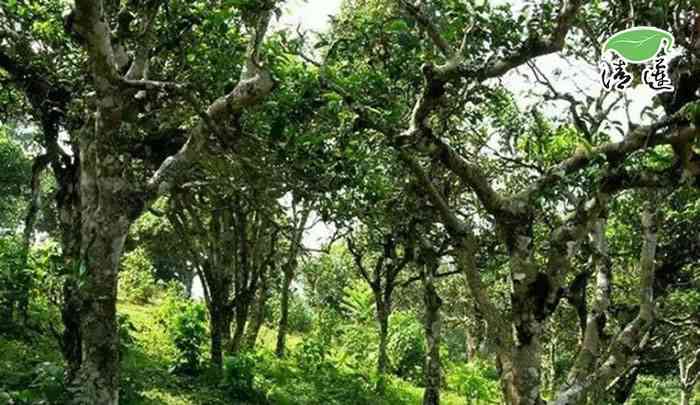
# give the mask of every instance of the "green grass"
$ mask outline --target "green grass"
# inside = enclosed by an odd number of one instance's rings
[[[133,335],[136,343],[128,351],[122,362],[122,398],[121,403],[129,405],[172,405],[227,404],[224,392],[217,387],[217,382],[209,370],[196,377],[181,376],[170,372],[175,354],[175,349],[169,339],[164,325],[159,322],[159,307],[155,305],[137,305],[120,301],[118,308],[119,313],[128,315],[135,328]]]

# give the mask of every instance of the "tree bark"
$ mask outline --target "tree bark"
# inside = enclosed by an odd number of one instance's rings
[[[80,141],[81,161],[80,179],[81,235],[79,270],[78,275],[81,304],[80,323],[82,354],[81,364],[78,373],[75,399],[78,404],[119,404],[119,337],[116,319],[117,286],[119,264],[130,225],[142,211],[144,202],[130,192],[130,184],[123,175],[128,161],[119,158],[119,152],[103,139],[120,135],[119,125],[112,121],[115,111],[103,108],[101,104],[96,114],[95,125],[83,133]],[[104,100],[100,103],[110,103]]]
[[[387,351],[389,327],[389,318],[391,310],[388,304],[378,297],[376,299],[376,315],[379,328],[379,342],[378,353],[377,370],[379,377],[378,392],[383,392],[385,384],[385,376],[388,370],[389,362]]]
[[[639,347],[644,346],[645,338],[654,321],[654,299],[653,288],[656,265],[657,229],[658,214],[652,201],[647,201],[642,215],[643,243],[640,256],[640,291],[639,298],[640,302],[638,315],[608,344],[607,353],[607,358],[596,359],[595,366],[589,374],[582,374],[576,379],[568,378],[566,383],[561,387],[552,403],[556,405],[567,405],[576,403],[601,387],[607,387],[609,383],[622,374],[632,364],[639,359]]]
[[[509,404],[516,405],[535,405],[544,404],[544,401],[540,398],[541,380],[540,347],[539,336],[533,335],[529,342],[520,342],[515,345],[512,351],[510,362],[510,370],[505,368],[506,372],[503,375],[506,396]],[[506,361],[501,364],[508,364]]]
[[[474,236],[470,234],[463,240],[456,257],[458,264],[464,272],[471,293],[480,312],[487,322],[490,336],[493,340],[501,386],[506,402],[513,405],[543,404],[540,394],[541,377],[540,350],[540,341],[546,296],[548,292],[546,275],[540,273],[532,262],[530,244],[532,240],[527,226],[515,228],[503,229],[504,238],[508,243],[510,257],[511,277],[513,284],[511,298],[511,304],[514,309],[511,317],[504,317],[491,300],[481,280],[475,261],[476,247]],[[506,323],[508,321],[512,322],[512,326]]]
[[[269,295],[269,285],[267,276],[263,275],[261,280],[261,284],[259,289],[252,316],[252,320],[247,332],[245,346],[250,349],[254,349],[261,329],[265,319],[265,311]]]
[[[128,229],[128,222],[123,215],[109,216],[106,212],[94,211],[86,219],[83,226],[83,235],[91,235],[83,240],[81,269],[85,269],[85,282],[82,292],[82,307],[80,323],[82,350],[82,360],[77,379],[78,383],[76,399],[79,404],[95,404],[116,405],[119,401],[119,338],[116,319],[117,275],[120,257]]]
[[[299,213],[296,209],[296,204],[293,205],[295,226],[286,262],[283,266],[284,278],[282,287],[281,310],[276,346],[276,355],[280,358],[284,357],[286,349],[286,338],[288,330],[288,316],[291,284],[295,275],[297,264],[297,257],[302,247],[303,234],[310,214],[310,207],[303,207]]]
[[[690,405],[692,397],[693,391],[692,387],[689,388],[691,389],[686,389],[684,386],[681,390],[681,394],[680,405]]]
[[[492,353],[487,342],[483,318],[476,303],[470,293],[465,298],[464,318],[465,344],[466,352],[465,354],[467,363],[475,360],[481,355]],[[465,287],[469,292],[469,283],[465,277]]]
[[[425,363],[425,389],[423,399],[423,405],[440,405],[441,370],[440,353],[439,353],[441,338],[441,326],[442,322],[441,318],[440,309],[442,301],[434,285],[434,275],[431,269],[429,274],[425,275],[424,280],[424,301],[425,307],[424,324],[424,328],[426,336],[427,348]]]
[[[225,303],[223,305],[219,302],[212,301],[210,311],[211,357],[212,363],[217,369],[221,370],[223,365],[223,350],[228,344],[230,340],[231,315],[227,309]]]
[[[74,277],[68,277],[64,283],[63,288],[63,304],[61,310],[62,319],[64,328],[61,344],[62,352],[65,364],[65,382],[68,387],[75,383],[82,360],[82,343],[80,327],[81,300],[77,282]]]
[[[235,307],[235,318],[236,322],[232,339],[231,337],[230,350],[231,353],[237,353],[241,350],[247,322],[248,322],[251,301],[250,292],[246,292],[237,303]]]
[[[540,340],[546,315],[545,304],[553,284],[547,275],[540,270],[533,260],[531,228],[526,220],[521,225],[501,229],[509,251],[512,286],[511,300],[513,329],[515,338],[509,349],[501,345],[500,357],[502,368],[501,377],[507,403],[515,405],[531,405],[544,403],[541,398],[541,347]],[[506,232],[513,232],[506,236]]]
[[[594,252],[592,261],[596,270],[596,288],[591,309],[588,313],[581,346],[574,364],[567,377],[567,384],[571,386],[591,373],[594,369],[600,353],[601,339],[606,323],[606,313],[610,304],[610,298],[612,290],[612,263],[608,255],[607,243],[605,237],[606,221],[602,218],[596,222],[592,233]],[[573,403],[586,402],[586,391],[581,391],[568,399]]]
[[[279,322],[275,354],[276,352],[277,357],[281,358],[285,356],[286,337],[288,329],[288,318],[289,312],[290,290],[294,275],[292,270],[286,266],[284,270],[284,276],[282,288],[280,314],[280,318]]]
[[[68,271],[63,286],[63,299],[61,313],[64,329],[61,339],[61,345],[65,366],[64,383],[69,387],[75,383],[82,360],[82,340],[80,331],[82,303],[79,286],[78,277],[81,238],[80,229],[81,220],[79,186],[79,168],[75,165],[70,165],[63,169],[54,168],[54,172],[58,185],[58,190],[55,197],[58,209],[59,223],[63,256],[63,265]]]

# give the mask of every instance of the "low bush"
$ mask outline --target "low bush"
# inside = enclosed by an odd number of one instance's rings
[[[289,329],[291,332],[306,333],[312,330],[314,322],[314,316],[312,310],[307,303],[295,295],[293,297],[290,301],[289,314]]]
[[[131,346],[135,344],[135,339],[133,333],[137,331],[135,327],[128,314],[118,313],[117,316],[118,331],[119,337],[119,350],[120,358],[124,357]]]
[[[224,364],[223,385],[225,389],[233,399],[240,401],[250,401],[256,403],[264,403],[264,396],[255,383],[256,369],[256,364],[260,362],[261,358],[252,352],[242,352],[226,358]]]
[[[13,332],[19,320],[27,315],[31,289],[35,278],[32,269],[27,267],[23,261],[23,248],[18,237],[2,237],[0,240],[0,333],[4,333]]]
[[[37,404],[66,404],[67,394],[63,382],[63,371],[60,358],[55,358],[55,348],[52,342],[41,339],[32,344],[16,340],[6,340],[0,339],[0,352],[3,356],[0,360],[0,404],[32,405]]]
[[[160,312],[161,321],[164,325],[171,340],[176,350],[172,372],[191,375],[196,373],[200,370],[203,359],[204,348],[207,341],[206,310],[203,304],[184,297],[181,290],[172,285],[164,295]]]
[[[422,325],[413,313],[398,311],[391,316],[390,323],[390,331],[387,349],[391,367],[391,372],[397,376],[419,385],[423,383],[423,373],[426,344]]]
[[[500,403],[500,391],[497,371],[493,367],[488,365],[484,362],[476,360],[465,364],[459,364],[448,368],[449,372],[447,376],[448,385],[455,391],[465,398],[467,403]]]
[[[643,376],[639,376],[632,395],[628,402],[632,405],[668,405],[680,403],[680,387],[677,379],[667,379],[654,376]]]
[[[146,252],[143,248],[138,248],[124,255],[121,265],[119,275],[119,299],[139,304],[145,304],[150,302],[153,298],[157,290],[157,284],[154,276],[155,270]]]

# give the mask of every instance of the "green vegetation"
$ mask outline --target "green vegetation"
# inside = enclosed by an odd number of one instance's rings
[[[348,366],[343,354],[326,352],[318,344],[317,337],[312,333],[307,336],[295,334],[290,337],[290,352],[288,358],[280,360],[274,356],[274,331],[266,327],[261,334],[261,343],[255,352],[246,352],[226,358],[223,376],[218,378],[215,371],[206,366],[193,370],[191,361],[192,353],[198,356],[198,364],[205,364],[207,359],[204,334],[199,337],[200,343],[196,349],[192,347],[194,338],[183,342],[182,334],[197,335],[207,330],[193,331],[187,328],[207,324],[197,317],[204,312],[200,304],[188,304],[170,290],[149,304],[136,304],[123,301],[119,303],[120,319],[128,320],[128,326],[122,322],[122,342],[126,342],[122,359],[122,370],[120,396],[123,404],[132,405],[163,404],[171,405],[188,404],[237,404],[241,403],[294,405],[307,404],[387,404],[421,404],[422,389],[396,376],[391,377],[386,396],[378,397],[374,391],[376,376],[368,366],[363,373]],[[32,404],[44,401],[49,404],[62,404],[66,399],[63,383],[63,371],[61,359],[57,352],[56,341],[48,336],[39,335],[30,340],[0,338],[0,348],[8,355],[3,357],[0,388],[2,399],[19,404]],[[450,405],[462,404],[459,393],[447,391],[444,403]]]
[[[319,32],[303,28],[313,18],[299,14],[300,27],[285,24],[303,2],[293,0],[0,0],[0,405],[234,404],[239,405],[419,405],[496,404],[519,405],[697,404],[700,363],[700,0],[313,0],[315,5],[338,5]]]

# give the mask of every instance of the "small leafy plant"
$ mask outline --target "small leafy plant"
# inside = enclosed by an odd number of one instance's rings
[[[191,375],[196,374],[201,368],[203,357],[203,347],[207,339],[206,318],[206,311],[203,304],[184,297],[172,287],[166,293],[162,304],[161,321],[165,325],[171,340],[176,349],[175,359],[171,371],[177,373]]]
[[[119,291],[120,299],[139,304],[145,304],[150,302],[155,294],[157,285],[154,276],[155,270],[148,257],[146,251],[142,248],[138,248],[124,256],[119,275]]]

